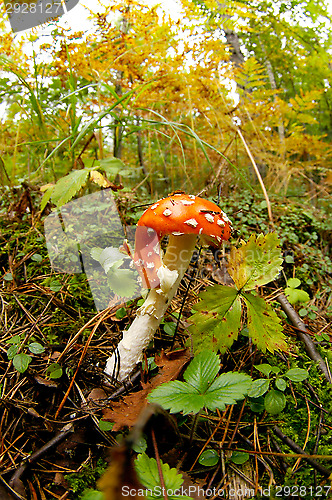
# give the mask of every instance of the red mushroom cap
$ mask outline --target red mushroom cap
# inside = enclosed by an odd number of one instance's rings
[[[200,235],[204,242],[218,248],[222,241],[229,239],[231,232],[231,223],[226,214],[214,202],[194,196],[181,193],[176,193],[156,202],[145,211],[139,220],[135,238],[135,245],[134,264],[142,279],[143,286],[147,288],[154,288],[159,285],[158,270],[162,264],[159,246],[160,239],[167,234],[178,236],[185,234],[195,234]]]
[[[188,195],[181,193],[176,193],[166,198],[160,200],[155,203],[146,210],[138,221],[138,226],[143,226],[151,228],[157,233],[160,238],[167,234],[179,235],[182,234],[195,234],[202,235],[204,241],[214,246],[219,247],[222,240],[228,240],[231,234],[231,223],[226,214],[214,203],[208,200],[197,197],[193,195]]]

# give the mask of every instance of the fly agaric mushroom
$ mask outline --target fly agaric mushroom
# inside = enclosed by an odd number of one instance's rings
[[[195,196],[182,193],[176,193],[158,201],[147,209],[139,220],[135,240],[134,263],[142,278],[143,285],[151,289],[142,307],[138,309],[136,317],[129,329],[123,332],[123,337],[117,347],[117,352],[108,358],[105,370],[106,374],[114,377],[119,381],[123,381],[132,371],[142,358],[144,350],[152,339],[189,265],[199,235],[202,243],[219,248],[223,240],[228,240],[231,233],[231,223],[226,214],[213,202]],[[169,242],[164,256],[160,256],[159,242],[164,235],[169,235]]]

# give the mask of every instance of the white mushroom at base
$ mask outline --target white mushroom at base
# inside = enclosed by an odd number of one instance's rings
[[[146,210],[139,221],[135,241],[134,262],[142,277],[143,285],[151,289],[142,307],[138,309],[136,318],[128,329],[123,332],[123,337],[117,347],[117,351],[108,358],[105,373],[120,382],[127,378],[142,359],[144,349],[148,346],[161,322],[164,315],[189,265],[199,234],[204,242],[219,248],[221,240],[227,240],[231,233],[231,226],[229,220],[217,205],[208,200],[181,193],[176,193],[159,201]],[[162,259],[160,252],[156,252],[156,238],[160,240],[166,234],[170,235],[166,252]],[[155,249],[151,257],[151,248]],[[217,222],[222,221],[223,225]]]

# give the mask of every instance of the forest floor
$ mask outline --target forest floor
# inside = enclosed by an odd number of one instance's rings
[[[249,340],[244,327],[233,347],[220,356],[222,372],[240,370],[255,378],[260,375],[254,366],[262,364],[271,366],[266,376],[271,391],[279,389],[285,394],[286,406],[278,413],[269,413],[264,406],[263,398],[246,399],[219,411],[205,411],[197,415],[172,415],[154,406],[147,410],[146,397],[152,388],[171,380],[180,379],[191,358],[187,329],[189,316],[198,294],[212,283],[224,283],[225,275],[217,266],[210,251],[203,249],[196,269],[189,269],[146,357],[147,361],[128,384],[114,387],[105,384],[103,369],[106,359],[135,315],[138,299],[97,313],[85,274],[58,274],[52,271],[46,249],[42,216],[36,207],[35,194],[21,188],[15,194],[5,191],[0,214],[0,330],[0,437],[0,499],[5,500],[15,498],[36,500],[67,499],[104,500],[121,498],[121,488],[125,486],[138,493],[140,484],[133,467],[138,455],[152,457],[157,461],[157,483],[162,476],[194,498],[331,498],[332,436],[331,384],[301,342],[298,332],[275,299],[279,291],[283,291],[289,278],[298,278],[309,299],[294,306],[307,328],[307,335],[326,365],[332,361],[332,300],[331,227],[326,215],[330,207],[317,208],[277,198],[273,201],[276,231],[280,239],[284,257],[283,273],[277,281],[262,288],[282,320],[289,347],[289,352],[262,353]],[[231,218],[236,229],[232,244],[241,238],[247,240],[251,233],[267,233],[269,229],[265,203],[260,196],[248,192],[230,197],[221,206]],[[308,378],[299,381],[287,380],[287,388],[279,380],[292,367],[308,370]],[[177,469],[183,480],[166,468],[160,468],[162,463]],[[174,340],[174,328],[181,309],[181,319],[179,329]],[[172,498],[164,493],[151,498]],[[129,200],[124,217],[131,211]],[[192,285],[186,295],[188,280]]]

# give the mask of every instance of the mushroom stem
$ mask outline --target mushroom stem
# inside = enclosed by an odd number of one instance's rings
[[[114,353],[108,358],[105,370],[106,375],[113,376],[120,382],[130,375],[135,366],[142,360],[143,352],[152,339],[171,301],[174,296],[183,277],[190,263],[191,258],[194,251],[197,237],[196,234],[175,235],[170,235],[166,252],[163,258],[163,270],[166,272],[161,274],[160,279],[161,282],[159,287],[150,291],[143,306],[137,312],[137,316],[129,328],[123,332],[123,337],[117,347],[117,355]],[[171,276],[171,282],[168,281]]]

